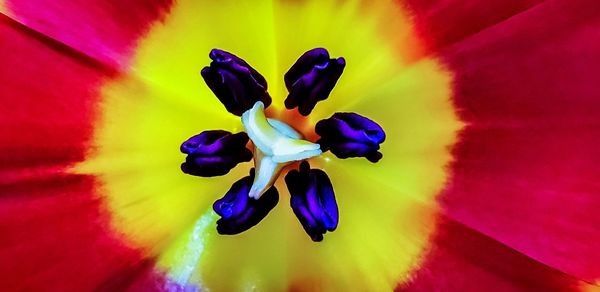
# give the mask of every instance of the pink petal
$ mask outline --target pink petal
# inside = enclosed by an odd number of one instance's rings
[[[600,238],[600,146],[600,91],[598,85],[600,61],[600,15],[596,1],[565,1],[548,1],[467,38],[441,51],[440,55],[455,73],[454,101],[462,118],[469,124],[454,151],[456,160],[452,167],[453,177],[441,200],[446,214],[451,218],[487,235],[526,256],[564,272],[591,281],[600,278],[600,254],[597,249]]]
[[[118,0],[99,1],[77,0],[8,0],[5,4],[7,8],[6,14],[30,28],[46,35],[91,57],[116,67],[126,67],[128,60],[128,55],[132,52],[139,37],[143,36],[152,23],[160,19],[168,10],[173,0],[126,1]]]
[[[545,0],[488,0],[484,1],[478,0],[404,0],[403,3],[414,12],[417,31],[428,41],[428,46],[430,50],[435,50],[461,40],[486,28],[495,25],[536,5]]]
[[[134,275],[146,265],[139,251],[124,246],[122,240],[112,235],[107,222],[109,218],[96,194],[96,185],[93,177],[66,173],[66,168],[83,159],[91,132],[94,113],[93,106],[96,101],[96,86],[112,73],[97,62],[4,16],[0,16],[0,55],[5,56],[0,71],[3,101],[0,107],[0,222],[0,291],[90,291],[98,287],[119,287],[127,284],[123,275]]]
[[[87,140],[91,134],[92,128],[93,104],[97,99],[94,91],[97,84],[103,79],[108,77],[108,72],[93,60],[82,57],[76,52],[38,33],[34,32],[6,17],[0,16],[0,54],[6,56],[0,69],[1,76],[0,91],[3,95],[3,101],[0,108],[0,167],[2,182],[9,183],[19,178],[14,176],[16,170],[31,171],[63,168],[69,164],[83,159]]]
[[[494,239],[473,230],[461,224],[447,219],[440,219],[438,228],[439,232],[433,240],[433,244],[420,269],[414,274],[409,282],[398,287],[397,291],[555,291],[576,290],[581,283],[576,279],[530,258],[509,247],[502,244]]]

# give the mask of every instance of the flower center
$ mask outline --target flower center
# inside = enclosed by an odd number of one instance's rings
[[[322,153],[319,144],[313,143],[303,139],[302,135],[285,123],[274,119],[267,118],[264,113],[264,104],[258,100],[253,107],[242,114],[242,123],[250,139],[254,145],[254,161],[256,170],[256,174],[248,197],[258,199],[265,191],[271,187],[278,177],[282,169],[286,166],[295,161],[299,161],[313,157],[318,156]]]

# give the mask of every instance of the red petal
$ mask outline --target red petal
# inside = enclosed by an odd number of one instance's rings
[[[419,34],[427,40],[428,44],[429,50],[435,50],[465,38],[495,24],[499,23],[544,1],[545,0],[488,0],[484,1],[478,0],[403,0],[406,5],[415,14],[416,29]]]
[[[127,55],[134,49],[137,39],[143,35],[153,22],[161,18],[170,7],[172,0],[154,0],[138,1],[130,0],[126,1],[120,0],[97,1],[79,0],[7,0],[7,15],[29,27],[105,63],[116,66],[125,66],[128,60]]]
[[[113,280],[138,271],[142,265],[140,252],[123,246],[119,239],[112,236],[107,225],[108,219],[95,193],[96,187],[93,177],[69,174],[64,171],[68,166],[83,159],[91,131],[96,87],[101,80],[108,77],[105,68],[69,48],[23,26],[4,16],[0,16],[0,55],[7,56],[0,67],[2,102],[0,109],[0,235],[0,291],[90,291],[102,285],[122,286],[128,283]]]
[[[600,14],[597,1],[565,1],[549,1],[487,29],[444,50],[441,54],[455,74],[454,101],[463,119],[469,124],[454,152],[457,160],[453,167],[453,178],[442,200],[445,211],[450,217],[488,235],[536,260],[565,272],[591,281],[600,277],[600,254],[597,249],[600,238],[600,148],[600,91],[597,83],[600,72]]]
[[[31,171],[48,169],[54,166],[62,167],[82,159],[86,148],[86,143],[92,131],[92,107],[96,99],[94,92],[96,86],[102,79],[107,77],[106,71],[91,60],[83,58],[72,50],[1,15],[0,20],[0,54],[6,56],[0,69],[1,82],[0,91],[3,95],[3,101],[0,109],[0,177],[4,183],[17,179],[14,172],[21,169]]]
[[[438,228],[439,232],[433,240],[433,245],[421,267],[408,283],[398,287],[398,291],[556,291],[575,290],[581,284],[578,280],[534,260],[494,240],[459,223],[442,219]]]

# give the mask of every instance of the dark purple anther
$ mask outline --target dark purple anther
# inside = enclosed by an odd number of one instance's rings
[[[213,92],[224,105],[228,111],[240,117],[245,111],[249,109],[258,101],[262,101],[267,108],[271,103],[271,98],[267,91],[267,83],[264,77],[260,74],[242,59],[228,52],[217,49],[213,49],[208,56],[213,60],[209,66],[202,69],[201,74],[206,83]]]
[[[339,158],[360,157],[364,157],[373,162],[379,161],[383,156],[379,151],[380,145],[385,139],[385,132],[377,123],[363,116],[353,113],[336,113],[328,119],[322,120],[317,123],[315,128],[316,132],[321,138],[317,141],[321,146],[323,152],[329,150]]]
[[[292,170],[286,175],[285,180],[288,189],[291,195],[291,207],[307,233],[313,241],[322,241],[324,234],[328,231],[334,231],[338,224],[339,219],[337,203],[336,202],[332,185],[328,177],[325,172],[319,169],[310,169],[309,163],[305,161],[300,164],[300,170]]]
[[[217,230],[219,234],[225,234],[229,235],[236,234],[246,231],[260,222],[278,203],[278,193],[275,187],[272,187],[268,190],[257,200],[248,197],[248,195],[254,179],[254,169],[252,169],[249,176],[243,178],[234,183],[224,197],[216,201],[213,205],[213,210],[221,217],[217,222]]]
[[[182,171],[188,174],[205,177],[209,177],[223,175],[227,173],[239,163],[252,160],[252,152],[245,147],[249,140],[248,136],[242,132],[235,134],[226,131],[218,130],[212,130],[203,132],[190,138],[181,145],[180,149],[182,153],[187,154],[186,161],[181,166]]]
[[[301,115],[308,116],[318,102],[327,99],[341,75],[345,66],[345,62],[344,58],[330,59],[329,54],[325,48],[315,48],[304,53],[289,70],[284,76],[285,84],[288,90],[289,94],[285,101],[286,108],[291,109],[297,107]]]

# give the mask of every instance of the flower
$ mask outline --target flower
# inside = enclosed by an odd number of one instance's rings
[[[0,51],[4,57],[0,72],[0,235],[0,285],[3,291],[416,291],[594,291],[600,278],[598,195],[598,129],[600,113],[597,80],[600,69],[597,0],[500,1],[450,0],[246,1],[163,0],[137,1],[4,0],[0,2]],[[224,130],[233,134],[244,132],[239,116],[229,113],[197,74],[208,63],[205,53],[216,47],[236,52],[265,77],[272,102],[249,96],[246,111],[261,101],[274,130],[294,136],[289,127],[322,150],[315,125],[337,113],[357,113],[372,118],[385,129],[384,158],[374,165],[366,159],[337,159],[332,148],[311,158],[308,174],[324,169],[336,193],[340,224],[319,244],[312,242],[300,224],[310,216],[297,216],[288,209],[293,197],[283,178],[275,181],[280,206],[271,210],[261,223],[235,236],[220,236],[214,227],[220,219],[212,204],[223,195],[240,195],[231,185],[248,175],[255,163],[239,163],[224,176],[207,178],[182,173],[182,154],[176,151],[181,142],[203,130]],[[302,100],[313,107],[308,116],[300,114],[301,103],[287,110],[285,74],[303,52],[315,47],[326,48],[334,56],[343,56],[348,65],[327,99]],[[305,184],[294,197],[300,207],[312,197],[325,198],[326,192],[308,192]],[[222,68],[245,92],[249,75]],[[303,171],[298,161],[283,168],[280,177]],[[344,150],[374,150],[361,138],[360,143]],[[273,154],[260,159],[273,167]],[[283,142],[292,136],[276,135]],[[263,112],[259,103],[254,114]]]
[[[265,107],[263,100],[256,100],[257,94],[268,97],[266,80],[247,63],[231,53],[218,49],[212,49],[209,55],[213,62],[201,72],[207,84],[231,113],[242,116],[242,122],[248,134],[239,133],[234,135],[225,131],[206,131],[187,140],[181,146],[182,152],[189,155],[181,169],[188,174],[203,176],[213,176],[225,174],[238,163],[250,160],[249,151],[245,146],[249,136],[254,145],[253,149],[256,172],[252,169],[251,175],[235,183],[226,195],[213,205],[216,213],[222,217],[217,223],[219,234],[238,234],[259,223],[277,203],[277,190],[273,185],[284,168],[295,161],[302,161],[300,172],[292,171],[287,174],[285,181],[290,192],[292,209],[313,241],[322,241],[324,232],[336,230],[338,222],[338,209],[331,183],[325,172],[311,168],[305,160],[319,155],[331,148],[333,153],[340,158],[358,157],[363,156],[373,162],[380,160],[382,155],[378,150],[385,137],[383,129],[373,121],[354,113],[336,113],[332,118],[318,122],[316,132],[322,137],[317,144],[304,140],[302,135],[288,125],[276,119],[267,119],[263,111]],[[345,67],[344,58],[329,59],[329,53],[324,48],[316,48],[305,52],[284,76],[289,93],[285,103],[288,108],[299,106],[299,112],[303,115],[308,115],[318,102],[327,98]],[[233,77],[237,74],[243,78]],[[223,71],[220,67],[229,68]]]

